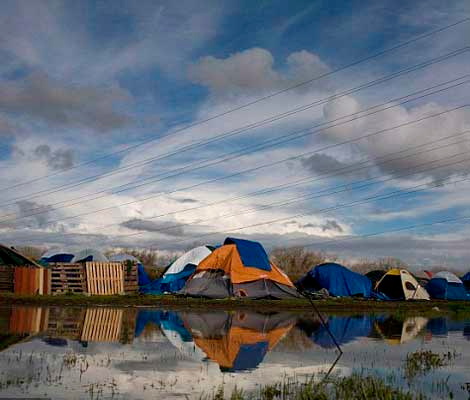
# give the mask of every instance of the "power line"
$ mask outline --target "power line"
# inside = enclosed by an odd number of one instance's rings
[[[271,93],[241,105],[220,113],[184,126],[159,137],[152,137],[122,149],[78,164],[54,173],[45,175],[21,182],[11,186],[3,188],[2,190],[11,189],[29,184],[58,175],[83,166],[91,164],[104,159],[124,153],[154,141],[158,141],[182,132],[196,126],[201,125],[221,117],[249,107],[253,105],[287,92],[309,84],[316,81],[361,64],[419,41],[430,37],[464,23],[470,21],[469,17],[456,22],[431,31],[391,47],[372,54],[368,56],[307,80],[277,91]]]
[[[378,176],[360,181],[344,184],[327,189],[325,189],[302,196],[297,196],[289,199],[266,204],[260,207],[256,207],[238,211],[235,213],[223,214],[212,218],[173,225],[154,230],[153,232],[164,232],[173,229],[181,228],[189,225],[205,223],[209,221],[217,220],[223,218],[236,217],[254,212],[263,211],[269,209],[281,207],[309,200],[351,191],[359,189],[363,189],[373,185],[381,184],[398,179],[401,179],[418,174],[429,172],[439,169],[464,163],[470,161],[470,157],[463,160],[425,169],[387,178],[382,180],[374,181]],[[467,152],[461,152],[449,157],[426,162],[418,165],[418,167],[434,163],[467,154]],[[136,236],[148,232],[138,232],[133,234],[119,235],[118,238]],[[319,210],[314,212],[327,212],[332,210],[328,209]],[[428,186],[427,182],[426,184],[418,186]],[[351,186],[361,184],[353,188]],[[151,219],[146,219],[143,221],[148,221]],[[294,218],[299,216],[294,216]]]
[[[352,190],[369,186],[372,184],[384,183],[388,181],[394,180],[421,173],[428,172],[438,169],[465,162],[470,161],[470,158],[463,160],[417,171],[392,177],[376,182],[368,182],[377,177],[349,184],[340,185],[336,188],[344,188],[328,193],[326,189],[302,197],[308,199],[332,195],[351,190],[349,186],[361,183],[363,185]],[[233,214],[220,215],[214,218],[207,219],[202,221],[193,221],[189,223],[183,223],[155,230],[154,232],[160,232],[185,226],[217,219],[242,215],[247,213],[259,211],[271,208],[275,208],[301,201],[302,198],[297,197],[291,200],[280,202],[275,202],[264,206],[260,209],[258,208],[243,210]],[[297,215],[253,225],[236,228],[235,230],[239,230],[261,225],[269,224],[316,213],[330,212],[340,208],[357,205],[373,200],[380,200],[382,197],[389,198],[391,194],[389,193],[386,195],[382,195],[369,197],[360,201],[356,201],[338,206],[331,207]],[[445,158],[423,163],[418,165],[419,167],[463,155],[467,154],[467,152],[461,152]],[[429,185],[425,184],[417,185],[409,189],[424,187],[422,190],[415,190],[409,193],[427,190]],[[119,235],[118,238],[136,236],[148,232],[138,232],[133,234]],[[110,224],[98,227],[104,229],[118,224]],[[199,237],[211,236],[222,232],[213,232]],[[436,150],[447,146],[460,144],[457,142],[449,145],[438,147],[432,150]],[[394,195],[403,191],[403,189],[392,193]],[[67,235],[77,235],[74,233],[64,234]],[[410,157],[415,156],[420,153],[407,156]],[[455,181],[451,183],[456,183],[461,181]],[[330,191],[336,187],[329,188]],[[190,240],[186,239],[179,242]],[[388,161],[394,161],[393,159]]]
[[[421,154],[457,145],[469,141],[465,139],[429,149],[390,159],[385,159],[393,155],[400,154],[447,140],[470,133],[470,130],[463,131],[438,139],[417,145],[382,156],[371,159],[354,164],[352,166],[344,167],[312,177],[298,179],[292,182],[285,183],[246,194],[237,196],[231,198],[225,199],[202,205],[191,207],[186,209],[169,212],[152,217],[146,218],[147,221],[167,216],[178,214],[189,211],[210,207],[214,205],[225,203],[233,201],[265,194],[285,189],[320,180],[340,174],[347,174],[369,168],[374,165],[366,165],[374,162],[376,166],[382,165],[411,157],[415,157]],[[9,219],[0,220],[0,224],[4,223],[28,218],[45,212],[31,214]],[[116,225],[114,224],[101,226],[99,227],[103,229]],[[350,168],[355,165],[358,168]],[[382,159],[382,162],[377,162]]]
[[[360,136],[360,137],[333,144],[311,151],[263,165],[248,169],[250,172],[252,171],[279,164],[297,159],[326,150],[363,139],[368,138],[403,127],[407,126],[432,118],[439,116],[467,107],[467,105],[463,105],[449,110],[447,110],[411,121]],[[133,204],[151,199],[152,198],[159,197],[162,193],[158,194],[160,195],[148,197],[144,199],[130,201],[119,205],[111,206],[96,210],[54,220],[48,222],[50,223],[63,221],[85,216],[91,215],[121,206]],[[189,189],[209,183],[212,183],[219,180],[225,179],[226,177],[215,178],[211,180],[192,185]],[[241,175],[241,171],[231,175]]]
[[[470,47],[467,46],[454,51],[401,70],[396,72],[368,82],[328,97],[323,98],[307,104],[273,116],[223,133],[209,139],[189,144],[166,153],[128,164],[124,166],[115,168],[110,171],[83,178],[75,182],[63,184],[52,188],[44,189],[11,199],[6,203],[0,205],[0,206],[11,205],[15,204],[14,200],[29,199],[46,196],[66,190],[70,190],[79,186],[131,170],[135,168],[154,163],[176,155],[180,155],[187,151],[196,149],[216,142],[251,130],[296,114],[341,98],[385,82],[448,59],[469,51]],[[86,195],[85,196],[107,192],[110,188]],[[124,187],[132,183],[131,182],[117,186]],[[151,179],[146,177],[143,181]],[[159,174],[155,176],[161,176],[165,174]],[[190,168],[190,165],[183,168]]]
[[[114,194],[137,188],[168,179],[183,175],[187,172],[191,172],[226,162],[268,148],[273,147],[336,127],[372,115],[439,93],[469,83],[470,79],[460,82],[463,78],[470,76],[470,74],[466,74],[457,78],[412,93],[401,97],[395,98],[383,103],[369,107],[359,111],[346,115],[315,125],[308,129],[297,131],[268,140],[256,146],[248,146],[225,155],[221,158],[210,162],[206,164],[200,162],[199,166],[193,164],[171,171],[176,173],[159,178],[161,174],[156,175],[157,179],[153,179],[154,177],[146,178],[143,183],[129,187],[126,183],[125,188],[114,192]],[[68,207],[108,196],[109,194],[99,196],[85,200],[76,202],[60,208]],[[126,205],[147,200],[158,197],[166,192],[161,192],[146,198],[123,204]],[[73,198],[47,205],[49,207],[73,201]],[[6,206],[14,204],[24,197],[19,197],[13,202],[0,204],[0,206]],[[43,196],[26,196],[27,199],[32,199]],[[426,94],[413,98],[411,97],[422,93]],[[89,196],[88,194],[77,198],[78,199]],[[44,206],[35,208],[38,210],[42,210]],[[453,85],[445,87],[451,83],[458,82]],[[13,213],[2,215],[5,216],[13,215]],[[337,122],[347,118],[350,118],[342,122]],[[437,88],[442,88],[430,92],[429,91]],[[226,179],[223,177],[215,180]],[[466,106],[456,108],[462,108]]]
[[[277,219],[244,226],[222,231],[213,232],[202,235],[198,235],[198,239],[205,237],[234,232],[250,228],[268,225],[289,220],[293,218],[298,218],[317,213],[324,213],[338,210],[339,209],[353,207],[375,201],[379,201],[411,194],[421,192],[426,190],[430,190],[428,183],[421,184],[411,187],[406,191],[402,189],[383,195],[372,196],[349,203],[345,203],[335,206],[317,210],[301,213],[294,215]],[[470,180],[470,176],[449,182],[443,183],[442,185],[431,188],[433,189]],[[184,240],[173,242],[174,244],[185,242],[192,239],[182,239]],[[470,161],[470,158],[463,160],[463,162]]]

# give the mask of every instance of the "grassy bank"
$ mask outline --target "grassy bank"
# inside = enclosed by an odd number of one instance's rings
[[[166,295],[162,296],[139,295],[133,296],[93,296],[75,295],[53,296],[23,296],[11,294],[0,294],[0,305],[43,305],[66,306],[84,306],[157,307],[169,309],[201,309],[210,310],[214,309],[233,310],[246,309],[266,311],[281,311],[304,312],[312,309],[310,302],[306,299],[276,300],[225,299],[219,300],[189,298]],[[452,313],[470,317],[470,302],[425,301],[389,302],[344,298],[338,299],[315,300],[315,306],[320,310],[338,313],[345,312],[364,312],[373,313],[385,311],[397,313],[405,312],[430,313]]]

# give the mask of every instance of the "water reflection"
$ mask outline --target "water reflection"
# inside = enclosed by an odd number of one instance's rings
[[[465,380],[461,375],[470,374],[470,368],[463,359],[469,356],[470,320],[457,321],[442,317],[429,319],[423,317],[399,318],[389,315],[324,315],[328,330],[314,314],[266,313],[247,311],[173,311],[152,309],[29,307],[0,308],[0,396],[34,393],[34,387],[40,385],[52,397],[64,397],[58,383],[73,387],[70,398],[89,397],[83,395],[83,390],[105,382],[109,391],[120,389],[132,398],[135,391],[141,398],[170,397],[176,393],[198,398],[201,391],[209,391],[220,382],[229,383],[245,389],[252,389],[259,383],[276,382],[286,374],[299,376],[328,371],[338,355],[331,334],[343,349],[344,353],[333,373],[348,374],[356,370],[385,371],[400,371],[408,352],[423,348],[446,352],[453,349],[463,354],[445,373],[456,386]],[[5,382],[20,382],[20,390],[3,386]]]

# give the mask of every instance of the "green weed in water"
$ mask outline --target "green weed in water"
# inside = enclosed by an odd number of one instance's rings
[[[406,359],[404,371],[407,379],[411,380],[418,376],[424,375],[432,371],[449,365],[456,356],[455,352],[450,352],[442,354],[432,352],[431,350],[420,350],[409,354],[408,354]]]

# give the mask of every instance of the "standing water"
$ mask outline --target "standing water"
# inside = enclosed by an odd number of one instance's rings
[[[424,393],[431,398],[470,398],[470,320],[454,320],[444,317],[430,319],[418,316],[402,318],[387,314],[379,315],[326,315],[328,330],[314,314],[264,313],[249,311],[170,311],[159,309],[111,308],[11,307],[0,309],[0,398],[9,397],[111,399],[199,398],[213,393],[223,385],[226,394],[236,387],[247,392],[259,389],[260,385],[274,384],[290,377],[304,380],[314,375],[321,378],[327,375],[348,376],[355,372],[380,377],[390,385]],[[343,355],[338,352],[335,342],[343,349]]]

